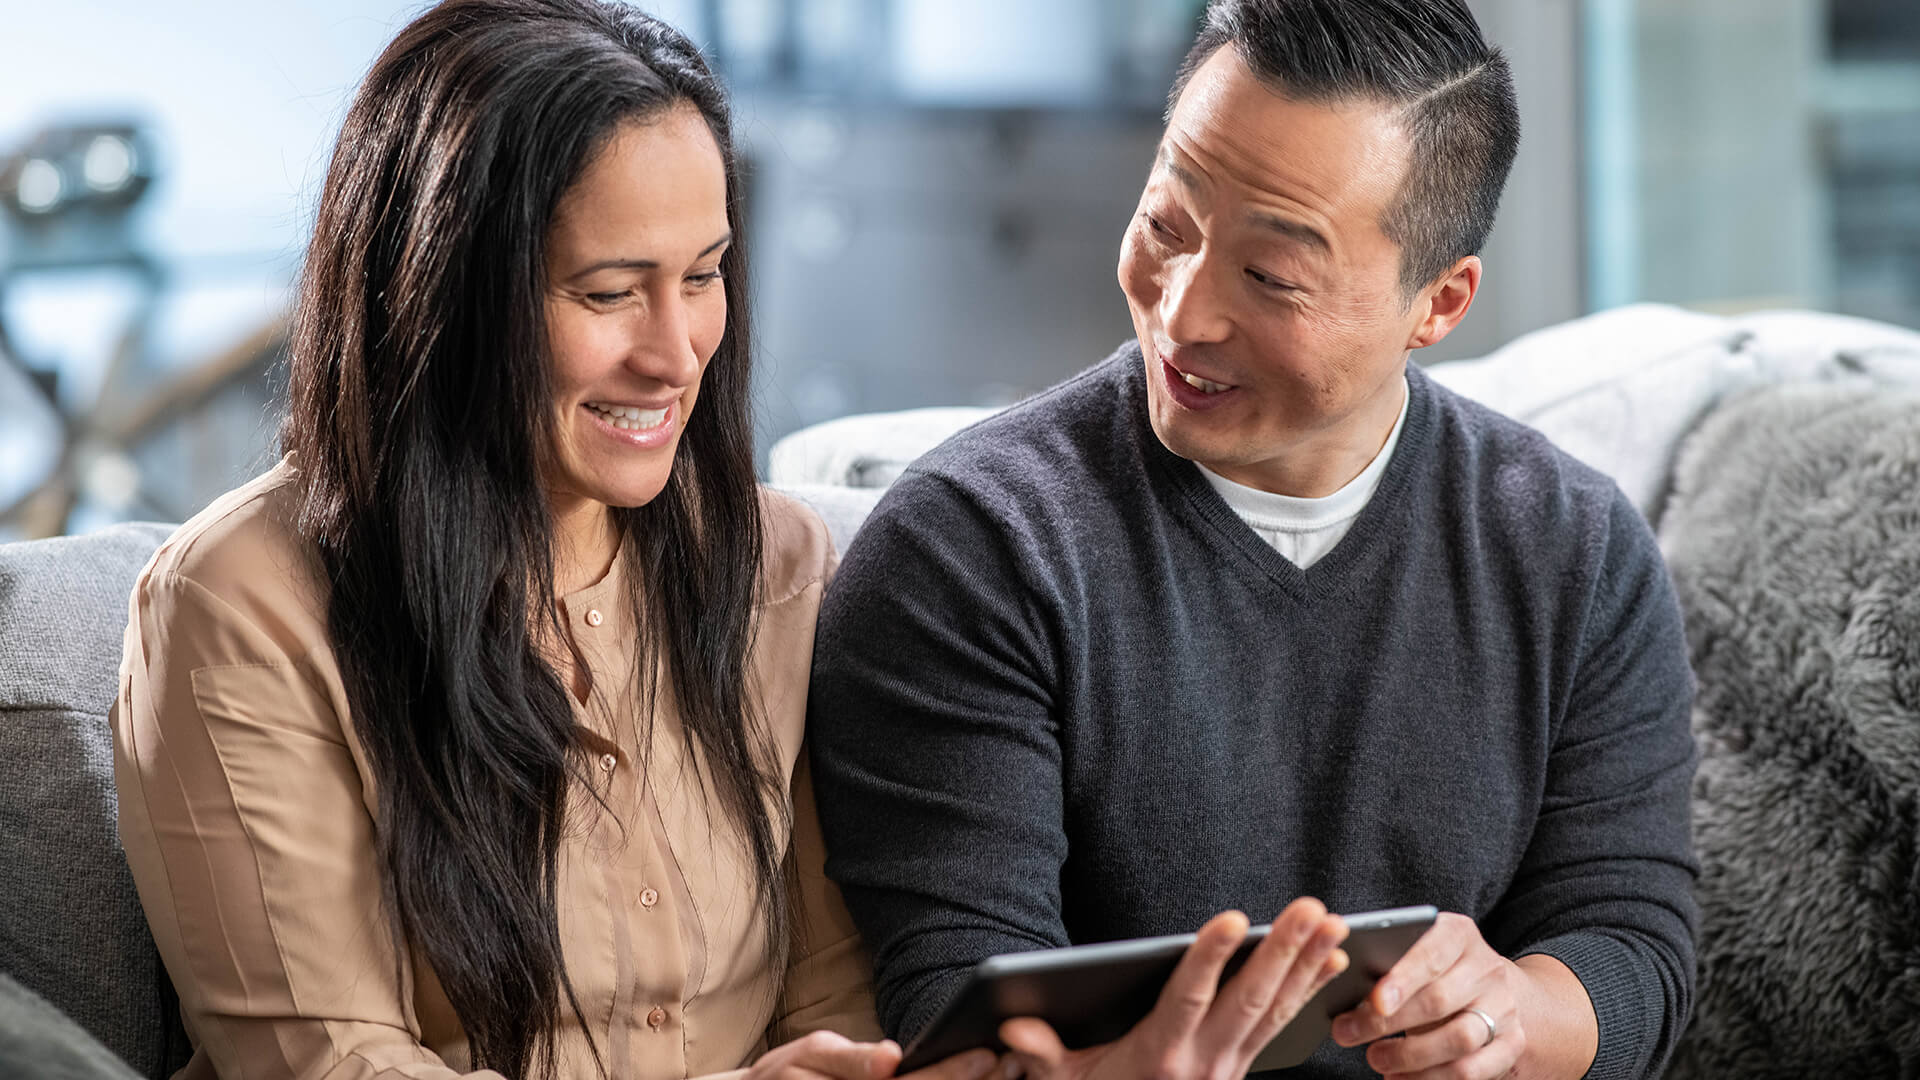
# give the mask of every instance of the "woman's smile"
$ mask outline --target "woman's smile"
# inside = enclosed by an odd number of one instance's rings
[[[597,402],[585,402],[582,407],[589,415],[593,424],[602,434],[624,446],[639,450],[654,450],[672,443],[678,416],[678,399],[657,408]]]

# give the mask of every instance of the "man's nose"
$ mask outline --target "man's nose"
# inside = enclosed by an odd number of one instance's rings
[[[1230,331],[1230,322],[1223,302],[1216,261],[1203,251],[1176,261],[1170,268],[1160,307],[1162,329],[1174,343],[1185,344],[1216,342],[1224,339]]]

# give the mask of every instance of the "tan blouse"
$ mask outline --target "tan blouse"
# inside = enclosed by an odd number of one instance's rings
[[[375,862],[372,780],[326,631],[326,591],[314,549],[288,528],[294,496],[285,462],[185,523],[157,552],[133,592],[114,726],[121,833],[140,895],[197,1051],[182,1078],[445,1078],[470,1067],[464,1032],[432,973],[417,956],[397,966]],[[835,559],[824,526],[798,503],[767,493],[765,587],[749,675],[791,778],[801,911],[792,959],[784,971],[769,970],[746,847],[718,813],[683,754],[678,721],[669,702],[654,714],[648,760],[640,754],[635,630],[619,569],[560,601],[570,634],[587,661],[593,690],[574,715],[597,759],[592,773],[611,814],[579,790],[559,859],[559,920],[567,969],[608,1073],[615,1080],[674,1080],[743,1067],[768,1046],[823,1026],[858,1039],[877,1039],[867,960],[835,887],[828,881],[801,740],[816,614]],[[558,1075],[583,1080],[596,1075],[587,1033],[563,1003]]]

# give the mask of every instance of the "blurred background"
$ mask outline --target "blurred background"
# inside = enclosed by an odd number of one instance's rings
[[[1164,89],[1195,28],[1201,0],[677,0],[643,4],[701,41],[734,88],[749,185],[758,310],[760,450],[796,428],[852,412],[1016,400],[1094,362],[1131,332],[1112,269],[1158,134]],[[125,518],[178,521],[271,462],[284,313],[334,133],[353,87],[381,47],[421,5],[390,0],[182,0],[163,6],[119,0],[9,5],[0,18],[0,540],[89,530]],[[1920,328],[1920,4],[1912,0],[1469,0],[1514,65],[1526,130],[1473,316],[1422,363],[1481,355],[1529,330],[1620,304],[1652,299],[1723,313],[1782,306],[1832,310]]]

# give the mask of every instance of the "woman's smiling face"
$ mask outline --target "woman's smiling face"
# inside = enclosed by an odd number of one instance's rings
[[[684,103],[659,116],[623,125],[612,135],[561,202],[548,236],[546,313],[552,369],[555,443],[544,473],[548,492],[557,509],[589,503],[622,507],[643,505],[657,496],[667,483],[681,434],[696,403],[702,374],[723,337],[728,309],[719,264],[731,238],[727,212],[726,173],[717,142],[697,108]]]

